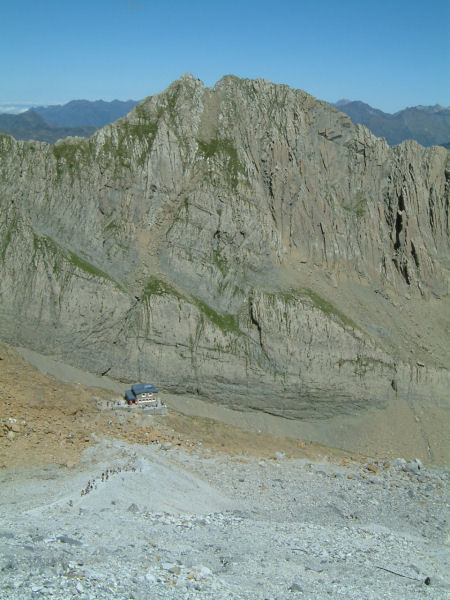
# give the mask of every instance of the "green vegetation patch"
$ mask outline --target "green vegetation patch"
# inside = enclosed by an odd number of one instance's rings
[[[231,314],[218,312],[202,301],[194,297],[189,298],[179,292],[172,286],[168,283],[154,277],[151,277],[147,282],[144,291],[144,298],[148,299],[153,295],[169,295],[193,305],[212,323],[222,330],[237,335],[243,334],[239,328],[237,316]]]
[[[178,99],[180,95],[181,87],[178,82],[171,86],[169,91],[166,93],[166,97],[167,107],[173,117],[176,113],[176,106]]]
[[[326,300],[309,288],[302,288],[297,290],[289,290],[272,294],[273,297],[278,297],[283,298],[286,302],[290,302],[301,299],[306,297],[310,299],[315,307],[321,310],[324,314],[335,317],[345,325],[355,329],[359,329],[355,322],[348,317],[330,302]]]
[[[105,227],[104,226],[105,231],[112,232],[116,232],[121,230],[121,225],[115,220],[113,220],[108,223],[107,223]]]
[[[219,270],[224,278],[227,274],[229,269],[228,265],[228,261],[226,259],[219,250],[217,250],[217,249],[213,251],[212,259],[214,264]]]
[[[67,253],[69,260],[73,265],[87,273],[94,276],[106,279],[117,285],[117,283],[106,273],[87,261],[83,259],[69,250],[67,250]]]
[[[324,313],[328,315],[332,315],[336,317],[344,324],[352,327],[357,328],[356,324],[329,301],[323,298],[309,288],[301,289],[301,293],[309,297],[312,301],[314,305],[318,308]]]
[[[62,141],[58,144],[51,147],[56,160],[56,167],[57,175],[61,176],[66,167],[70,172],[79,167],[79,158],[77,155],[77,145],[69,142]]]
[[[62,140],[50,147],[56,161],[56,171],[57,177],[61,177],[66,171],[72,180],[75,174],[78,175],[91,166],[96,159],[95,146],[93,139],[82,139],[78,140]]]
[[[102,149],[104,154],[120,167],[130,168],[133,156],[140,167],[144,166],[158,129],[158,122],[150,120],[145,114],[143,110],[137,110],[138,120],[133,122],[127,119],[117,122],[105,137]],[[137,139],[139,142],[139,154],[135,156],[134,151]],[[113,135],[117,132],[117,138]]]
[[[5,260],[6,252],[9,245],[13,239],[13,234],[17,232],[19,227],[19,218],[15,213],[11,218],[6,211],[6,217],[4,222],[6,231],[0,236],[0,255],[3,263]]]
[[[139,120],[135,122],[124,121],[120,126],[120,130],[126,136],[130,136],[135,137],[143,141],[143,139],[152,141],[156,134],[158,127],[158,123],[151,121],[147,118],[139,118]]]
[[[149,297],[153,295],[165,295],[165,294],[174,296],[179,299],[186,300],[186,298],[181,294],[173,287],[169,284],[164,281],[154,277],[150,277],[147,281],[144,290],[144,297]]]
[[[353,213],[357,218],[361,218],[366,214],[368,205],[367,199],[363,191],[359,190],[355,195],[355,199],[353,203],[349,205],[342,205],[345,211]]]
[[[148,153],[152,146],[158,127],[158,123],[149,119],[142,108],[137,107],[136,112],[138,118],[134,122],[127,118],[117,122],[106,131],[102,145],[98,147],[97,137],[81,140],[62,140],[50,148],[56,160],[57,177],[61,177],[65,171],[73,178],[75,173],[79,174],[86,167],[91,167],[93,163],[99,159],[98,152],[99,148],[103,159],[107,158],[107,163],[121,167],[130,168],[133,156],[140,167],[144,166]],[[136,139],[140,142],[138,146],[140,150],[138,156],[134,155],[135,143]]]
[[[206,158],[212,158],[218,156],[225,158],[227,171],[226,172],[228,182],[235,188],[237,187],[239,175],[246,175],[245,165],[239,160],[237,149],[234,146],[232,140],[228,139],[213,138],[208,142],[201,140],[197,140],[200,153]]]
[[[238,320],[235,315],[226,313],[219,313],[203,302],[195,298],[193,299],[194,303],[201,312],[213,323],[222,330],[238,335],[243,335],[239,327]]]
[[[55,258],[53,269],[56,274],[60,276],[64,269],[63,265],[63,261],[84,272],[92,276],[108,280],[112,283],[119,289],[123,291],[120,285],[106,273],[92,264],[71,251],[59,245],[48,236],[40,236],[34,235],[33,242],[34,251],[37,252],[52,254]]]

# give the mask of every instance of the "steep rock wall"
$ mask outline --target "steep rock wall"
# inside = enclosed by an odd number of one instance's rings
[[[445,397],[448,363],[445,315],[448,310],[448,152],[442,148],[424,149],[412,141],[392,148],[341,113],[301,91],[268,83],[225,77],[212,90],[187,75],[159,95],[141,102],[127,117],[99,131],[90,140],[68,139],[53,145],[18,142],[0,135],[1,218],[0,329],[2,339],[61,356],[74,364],[126,380],[150,379],[175,392],[192,391],[237,408],[249,407],[291,417],[319,418],[384,405],[398,394],[420,401],[426,388],[436,401]]]

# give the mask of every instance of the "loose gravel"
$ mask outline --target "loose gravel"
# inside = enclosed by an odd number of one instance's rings
[[[375,462],[363,464],[349,460],[338,463],[288,459],[279,451],[269,460],[220,455],[199,449],[196,453],[168,444],[144,447],[106,440],[86,453],[82,465],[75,470],[55,466],[31,471],[10,471],[2,474],[0,509],[0,599],[25,600],[47,598],[91,600],[155,599],[276,600],[293,599],[448,599],[450,591],[448,508],[449,469],[425,467],[418,461]]]

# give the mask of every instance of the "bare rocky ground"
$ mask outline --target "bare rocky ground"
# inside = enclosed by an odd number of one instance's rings
[[[341,598],[370,599],[447,598],[450,592],[448,508],[449,470],[445,465],[426,465],[410,459],[385,460],[360,456],[298,440],[248,432],[208,420],[183,416],[170,411],[167,417],[146,417],[100,409],[112,392],[61,381],[30,366],[12,347],[0,346],[0,415],[3,435],[0,439],[0,598],[117,599],[252,599]]]

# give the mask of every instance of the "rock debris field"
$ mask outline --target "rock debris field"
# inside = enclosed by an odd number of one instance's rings
[[[74,383],[60,370],[53,376],[28,364],[12,347],[0,346],[0,599],[117,600],[200,599],[283,600],[335,598],[364,600],[447,599],[450,593],[448,506],[449,468],[423,464],[411,455],[404,459],[369,458],[305,441],[239,429],[214,420],[183,415],[170,408],[167,416],[146,418],[138,413],[104,410],[112,392],[89,387],[95,382]],[[378,446],[373,444],[371,455],[375,457]]]
[[[230,456],[199,447],[194,451],[172,444],[131,445],[119,440],[104,440],[85,451],[77,470],[51,466],[19,473],[4,471],[1,478],[0,559],[0,599],[58,598],[64,599],[249,599],[343,598],[368,599],[447,598],[449,594],[448,469],[423,466],[420,461],[364,462],[348,459],[313,461],[289,458],[276,450],[271,458]]]

